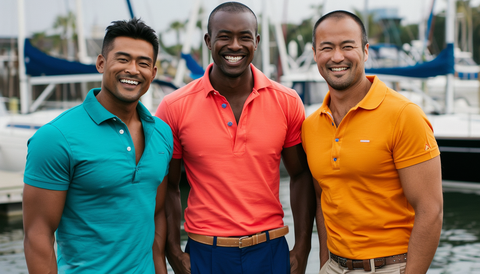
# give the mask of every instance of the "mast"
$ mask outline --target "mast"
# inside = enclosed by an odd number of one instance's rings
[[[453,45],[453,51],[454,49],[454,31],[455,19],[456,9],[455,0],[447,0],[446,17],[446,40],[447,48],[449,45]],[[445,113],[450,114],[454,112],[454,88],[453,84],[454,80],[454,74],[446,74],[446,85],[445,108]]]
[[[262,40],[261,44],[262,56],[262,68],[263,72],[267,77],[271,77],[270,66],[270,47],[269,28],[268,9],[268,5],[267,1],[269,0],[265,0],[263,1],[262,22]]]
[[[29,102],[28,93],[28,88],[26,71],[24,54],[25,36],[25,11],[24,0],[18,0],[18,16],[19,20],[18,41],[18,65],[19,69],[20,89],[21,114],[25,114],[28,113],[28,106]]]
[[[185,40],[182,47],[182,54],[189,54],[191,50],[192,35],[195,29],[196,24],[199,12],[200,4],[200,0],[195,0],[188,22],[186,31]],[[177,71],[173,83],[178,87],[180,87],[183,81],[184,76],[186,71],[186,62],[184,58],[181,58],[177,67]]]

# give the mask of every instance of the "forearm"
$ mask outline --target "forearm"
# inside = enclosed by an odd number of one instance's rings
[[[300,248],[306,254],[304,254],[307,258],[311,247],[311,238],[316,209],[315,192],[313,186],[311,175],[307,170],[297,176],[292,178],[290,184],[290,192],[291,208],[294,221],[295,239],[295,248]]]
[[[328,261],[329,257],[327,243],[327,236],[323,213],[321,206],[321,202],[317,200],[316,222],[319,241],[319,246],[320,250],[319,254],[320,260],[320,267],[321,267]]]
[[[155,267],[155,271],[157,274],[161,273],[162,274],[166,274],[167,272],[166,268],[165,251],[166,236],[167,232],[165,212],[162,210],[155,218],[155,236],[153,250],[154,261]]]
[[[181,206],[180,191],[178,187],[169,187],[167,193],[165,209],[167,222],[167,231],[166,254],[168,259],[173,268],[173,263],[178,257],[182,252],[180,244],[180,235],[181,213],[182,208]]]
[[[54,236],[35,235],[31,235],[27,232],[25,235],[24,244],[24,250],[26,262],[27,264],[28,272],[32,274],[50,274],[48,273],[57,274],[57,266],[56,257],[54,249]]]
[[[437,249],[441,232],[443,216],[443,211],[441,208],[433,212],[420,211],[416,213],[414,225],[408,247],[406,274],[426,273],[429,267]]]

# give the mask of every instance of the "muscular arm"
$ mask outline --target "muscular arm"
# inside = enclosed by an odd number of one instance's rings
[[[25,184],[23,192],[23,218],[25,235],[24,242],[24,246],[25,256],[29,273],[33,274],[38,273],[44,274],[47,273],[57,273],[57,265],[54,247],[54,234],[60,221],[64,207],[67,191],[55,191],[38,188]]]
[[[414,209],[415,213],[415,220],[408,247],[406,274],[419,273],[426,273],[433,258],[438,245],[442,226],[443,216],[443,201],[441,179],[441,171],[440,156],[434,158],[416,165],[398,170],[399,175],[404,192],[408,201]]]
[[[290,251],[291,273],[305,273],[308,257],[311,247],[311,238],[314,218],[315,214],[315,197],[311,174],[309,170],[304,151],[301,144],[292,147],[286,148],[282,151],[282,156],[283,162],[290,176],[290,195],[291,207],[294,221],[295,239],[295,247]]]
[[[153,248],[153,252],[155,267],[155,271],[157,274],[160,273],[166,274],[167,272],[166,268],[165,253],[165,246],[167,230],[167,226],[165,214],[165,206],[164,208],[166,192],[168,183],[167,175],[157,189],[156,203],[155,214],[155,238]]]
[[[325,226],[323,213],[321,205],[321,198],[322,190],[317,180],[313,179],[314,189],[315,187],[316,199],[317,206],[316,209],[316,220],[317,230],[319,241],[319,245],[320,249],[319,253],[320,261],[320,268],[328,261],[329,257],[327,243],[327,235]]]
[[[190,259],[189,255],[181,250],[180,241],[180,234],[181,212],[182,209],[181,204],[180,188],[179,187],[181,176],[181,159],[172,159],[169,166],[168,183],[165,210],[167,222],[167,241],[166,246],[167,258],[175,273],[190,273]]]

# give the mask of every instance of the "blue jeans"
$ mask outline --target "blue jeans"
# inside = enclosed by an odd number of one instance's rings
[[[230,247],[222,247],[216,246],[216,237],[213,245],[208,245],[197,242],[189,238],[186,247],[185,252],[190,254],[191,270],[191,274],[217,274],[221,273],[232,274],[290,274],[289,247],[284,236],[270,241],[267,231],[267,241],[256,245],[244,248]]]

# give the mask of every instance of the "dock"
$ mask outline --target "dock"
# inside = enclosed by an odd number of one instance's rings
[[[0,171],[0,214],[9,216],[20,215],[22,214],[22,207],[23,183],[23,172]]]

